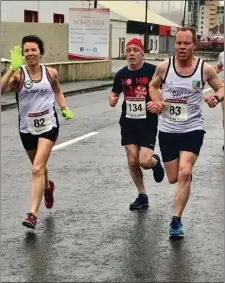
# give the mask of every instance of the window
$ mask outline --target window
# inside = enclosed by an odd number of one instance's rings
[[[125,51],[125,38],[119,38],[119,58],[120,58],[124,57],[126,52]]]
[[[54,12],[53,17],[53,23],[64,23],[64,15],[62,14],[55,14]]]
[[[24,22],[38,22],[38,12],[36,11],[24,10]]]
[[[201,24],[203,24],[203,21],[201,21]]]

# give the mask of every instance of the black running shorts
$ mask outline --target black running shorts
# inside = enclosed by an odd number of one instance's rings
[[[133,144],[137,145],[140,147],[145,147],[154,150],[156,141],[157,131],[157,121],[150,119],[143,121],[135,121],[133,122],[127,121],[124,118],[120,120],[121,134],[121,145],[123,146]]]
[[[50,140],[55,143],[58,137],[59,130],[60,129],[55,127],[51,129],[51,130],[40,135],[33,135],[29,133],[21,133],[20,131],[20,136],[23,146],[27,151],[32,150],[33,150],[37,149],[38,143],[38,139],[40,138],[44,138]]]
[[[198,156],[200,152],[203,143],[204,135],[206,132],[203,130],[194,130],[196,131],[192,131],[183,133],[168,133],[159,131],[158,137],[159,141],[159,145],[163,162],[168,162],[177,159],[179,156],[179,152],[182,151],[192,152]]]

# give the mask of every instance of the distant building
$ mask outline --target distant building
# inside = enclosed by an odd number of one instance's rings
[[[220,25],[221,22],[221,25],[224,21],[224,7],[221,7],[220,5],[220,1],[216,0],[209,1],[207,0],[205,1],[205,5],[201,5],[200,8],[198,15],[198,32],[205,36],[209,36],[210,30],[216,26]]]
[[[194,27],[198,30],[198,18],[200,9],[200,5],[201,6],[205,4],[205,0],[187,0],[188,11],[187,18],[188,16],[188,21],[187,21],[189,26],[193,26]]]
[[[219,26],[220,25],[224,24],[224,6],[221,6],[221,5],[217,7],[217,12],[218,16],[219,20],[218,18],[219,22]]]
[[[224,23],[222,24],[218,26],[218,25],[210,29],[209,31],[212,35],[219,34],[224,35]]]

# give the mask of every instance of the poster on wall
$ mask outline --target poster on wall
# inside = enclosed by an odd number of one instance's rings
[[[69,11],[69,59],[109,59],[109,37],[110,15],[110,10],[103,8],[96,9],[88,8],[70,8]]]

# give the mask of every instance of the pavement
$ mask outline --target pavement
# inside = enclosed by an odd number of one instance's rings
[[[48,162],[49,176],[56,183],[55,204],[51,210],[47,210],[42,202],[36,230],[30,231],[21,224],[29,210],[30,200],[31,165],[22,146],[18,132],[18,124],[17,109],[9,109],[1,113],[1,135],[2,145],[1,158],[2,162],[1,179],[1,282],[224,282],[224,153],[221,148],[224,142],[224,134],[221,122],[222,118],[221,107],[211,110],[204,104],[203,111],[206,134],[200,156],[196,163],[193,174],[192,193],[182,219],[184,225],[185,239],[175,242],[168,240],[168,228],[173,211],[173,200],[175,185],[170,185],[166,178],[159,184],[154,182],[151,169],[144,171],[144,178],[150,202],[150,208],[143,212],[129,212],[129,204],[136,198],[137,192],[129,174],[125,151],[120,145],[120,130],[118,122],[120,114],[122,99],[115,108],[110,108],[108,104],[109,89],[67,97],[68,106],[74,111],[75,116],[73,120],[66,121],[61,118],[59,107],[60,136]],[[155,151],[159,153],[158,142]],[[89,137],[83,136],[90,133]]]

